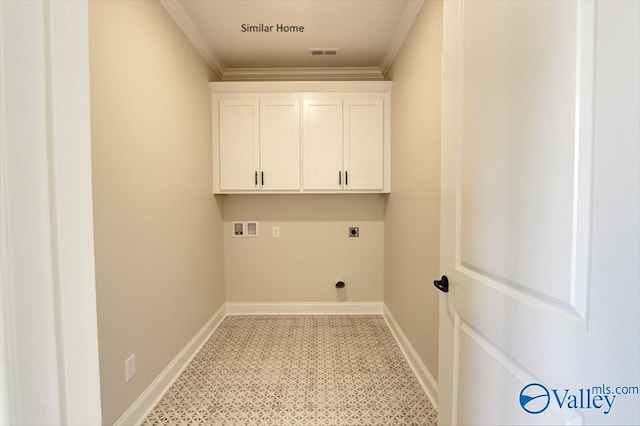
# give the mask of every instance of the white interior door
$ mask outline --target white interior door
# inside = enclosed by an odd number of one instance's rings
[[[442,200],[441,271],[449,277],[450,291],[440,296],[439,424],[639,424],[640,294],[640,179],[639,148],[640,2],[447,1],[444,8]]]

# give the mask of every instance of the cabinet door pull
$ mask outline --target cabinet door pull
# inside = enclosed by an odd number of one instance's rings
[[[256,170],[254,173],[254,185],[257,186],[258,184],[258,173]]]
[[[264,173],[262,170],[261,175],[261,185],[264,186]]]
[[[342,185],[341,175],[341,171],[339,171],[339,185]]]
[[[348,185],[348,171],[345,171],[345,185],[349,186]]]

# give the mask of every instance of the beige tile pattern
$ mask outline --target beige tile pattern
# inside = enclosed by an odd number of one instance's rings
[[[381,315],[343,315],[306,316],[230,316],[225,319],[178,379],[144,421],[143,426],[156,425],[436,425],[437,414],[403,356]]]

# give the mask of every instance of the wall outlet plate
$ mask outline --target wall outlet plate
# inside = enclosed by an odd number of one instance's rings
[[[359,227],[349,227],[349,237],[359,237]]]
[[[125,379],[127,383],[135,376],[135,369],[136,371],[135,362],[135,354],[132,354],[130,357],[125,360]]]

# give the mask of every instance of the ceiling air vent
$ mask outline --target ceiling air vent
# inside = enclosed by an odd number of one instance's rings
[[[336,48],[310,48],[309,51],[311,56],[337,56],[340,49]]]

